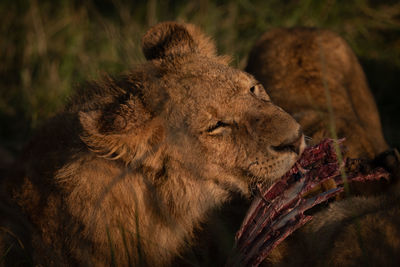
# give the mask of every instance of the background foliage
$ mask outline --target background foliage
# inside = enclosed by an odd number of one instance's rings
[[[126,1],[122,0],[104,1],[91,0],[86,1],[2,0],[0,4],[0,108],[0,146],[14,153],[18,151],[36,127],[62,107],[76,84],[86,79],[95,79],[104,72],[115,74],[128,69],[133,65],[142,62],[143,58],[140,48],[140,38],[149,26],[157,22],[167,20],[187,21],[198,25],[215,38],[220,52],[233,55],[234,60],[233,64],[241,68],[245,67],[248,52],[262,33],[273,27],[307,26],[328,28],[337,32],[347,40],[360,58],[379,106],[387,139],[393,145],[400,146],[400,120],[397,115],[400,111],[398,91],[400,76],[400,2],[393,0],[234,0],[210,0],[190,1],[174,0]]]

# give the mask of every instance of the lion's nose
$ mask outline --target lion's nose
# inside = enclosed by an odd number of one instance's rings
[[[294,152],[299,155],[304,151],[306,145],[305,142],[304,134],[300,133],[302,134],[300,134],[294,138],[288,141],[286,141],[281,144],[277,146],[272,146],[272,148],[276,151],[290,151]]]

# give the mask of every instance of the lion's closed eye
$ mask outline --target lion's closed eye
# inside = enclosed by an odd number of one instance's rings
[[[229,133],[231,129],[228,127],[231,125],[222,121],[218,121],[218,122],[211,126],[207,129],[207,133],[211,135],[218,135],[226,133],[229,131]]]

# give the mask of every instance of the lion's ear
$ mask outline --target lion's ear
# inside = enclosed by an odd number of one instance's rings
[[[190,53],[197,53],[209,57],[213,57],[223,61],[225,64],[229,61],[228,57],[218,57],[216,51],[214,42],[208,37],[202,33],[202,31],[192,24],[182,24],[174,22],[163,22],[152,27],[144,36],[142,40],[142,50],[147,60],[160,59],[170,56],[179,56]]]
[[[118,102],[108,104],[101,109],[93,110],[79,113],[80,122],[86,132],[96,132],[100,134],[121,134],[130,130],[133,129],[137,132],[145,126],[152,117],[150,113],[139,98],[140,97],[132,96],[120,103]]]
[[[115,114],[103,111],[97,110],[93,110],[95,111],[79,112],[79,119],[83,129],[87,133],[93,135],[106,135],[119,134],[123,133],[127,131],[128,125],[127,118],[119,114]]]
[[[126,103],[113,106],[101,110],[83,111],[79,112],[79,118],[82,128],[81,139],[88,147],[91,150],[100,156],[110,159],[122,159],[128,164],[134,161],[136,157],[141,157],[146,153],[151,150],[161,142],[163,132],[160,126],[156,124],[149,112],[145,110],[143,106],[138,103],[133,99]]]

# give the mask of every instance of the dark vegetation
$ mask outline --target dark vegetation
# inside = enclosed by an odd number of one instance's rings
[[[60,109],[67,100],[76,84],[88,79],[95,79],[104,72],[115,74],[125,70],[143,60],[139,39],[149,26],[157,22],[167,20],[187,21],[201,26],[207,33],[215,38],[219,51],[233,56],[233,64],[241,68],[245,66],[249,50],[262,33],[273,27],[307,26],[328,28],[337,32],[347,40],[361,60],[379,107],[386,137],[392,146],[400,146],[400,118],[400,107],[398,94],[400,79],[400,2],[392,0],[356,0],[352,1],[342,0],[261,0],[211,1],[207,0],[195,1],[136,1],[115,0],[111,1],[72,1],[2,0],[0,4],[0,91],[0,147],[14,154],[18,152],[29,137],[34,129]]]

